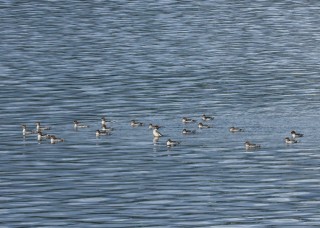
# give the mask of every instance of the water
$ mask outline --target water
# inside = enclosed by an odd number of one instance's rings
[[[39,3],[0,1],[0,51],[1,105],[0,132],[1,154],[0,223],[2,227],[36,227],[59,226],[82,227],[251,227],[276,226],[316,227],[320,224],[319,165],[320,161],[318,136],[320,103],[319,98],[320,17],[318,13],[320,5],[317,1],[302,2],[294,1],[239,1],[235,3],[220,1],[94,1],[88,3],[73,0],[63,3],[52,1]],[[53,128],[49,133],[64,138],[65,142],[51,145],[48,140],[38,143],[34,135],[23,138],[20,125],[25,124],[32,130],[36,121]],[[202,113],[215,116],[215,120],[208,123],[214,128],[198,130],[196,124],[182,125],[181,118],[185,116],[195,118],[199,123]],[[95,130],[99,128],[102,115],[113,121],[110,125],[115,129],[112,135],[96,138]],[[305,134],[296,145],[285,145],[283,139],[294,129]],[[147,128],[148,123],[159,124],[161,133],[165,135],[157,143],[153,142],[152,131]],[[246,152],[243,143],[247,140],[261,144],[262,149]],[[91,127],[74,131],[72,122],[77,119]],[[164,144],[168,138],[181,141],[181,145],[168,149]],[[129,124],[132,119],[143,121],[146,126],[133,129]],[[246,132],[231,134],[227,129],[232,126],[244,128]],[[181,134],[183,128],[196,129],[196,134],[187,136]]]

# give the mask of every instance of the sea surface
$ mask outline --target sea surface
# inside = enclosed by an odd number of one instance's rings
[[[271,0],[211,1],[176,1],[172,0],[116,1],[95,0],[91,1],[24,1],[0,0],[0,7],[0,196],[0,227],[240,227],[320,227],[320,144],[319,140],[320,86],[320,1]],[[48,139],[38,142],[35,134],[23,137],[21,125],[26,124],[29,130],[34,130],[37,121],[52,129],[44,132],[63,138],[64,142],[53,144]],[[107,125],[113,128],[112,134],[96,138],[95,131],[101,128],[101,119],[104,115],[110,121]],[[284,140],[293,129],[305,135],[294,144],[286,145]],[[197,126],[203,114],[214,116],[214,120],[205,122],[212,127],[200,130]],[[157,140],[153,138],[149,123],[161,125],[160,131],[164,136]],[[259,150],[246,150],[244,146],[245,140],[262,145]],[[168,148],[165,142],[169,139],[180,141],[178,146]],[[73,120],[77,120],[90,127],[74,129]],[[241,127],[245,132],[229,133],[230,126]],[[142,121],[145,126],[131,127],[130,120]],[[183,125],[182,117],[193,118],[196,122]],[[191,135],[182,135],[183,128],[197,131]]]

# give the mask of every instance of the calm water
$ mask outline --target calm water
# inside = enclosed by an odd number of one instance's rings
[[[0,91],[1,97],[0,221],[1,227],[52,227],[59,226],[82,227],[258,227],[269,226],[318,227],[320,223],[320,146],[319,142],[320,80],[320,1],[238,1],[234,4],[219,0],[211,1],[97,1],[86,2],[73,0],[68,2],[48,1],[41,3],[8,1],[0,1]],[[50,144],[48,140],[38,144],[35,135],[23,138],[20,125],[26,123],[29,129],[34,129],[36,120],[53,129],[49,132],[65,139],[64,143]],[[215,116],[214,121],[208,122],[214,128],[199,130],[196,124],[183,125],[180,119],[184,116],[191,117],[200,122],[202,113]],[[157,143],[153,142],[152,132],[147,126],[136,128],[130,126],[130,119],[162,125],[161,132],[164,136]],[[95,130],[100,128],[101,116],[106,116],[114,130],[112,135],[96,138]],[[283,139],[294,129],[305,134],[297,144],[286,146]],[[246,151],[243,144],[247,140],[261,144],[261,150]],[[77,119],[91,127],[74,131],[72,122]],[[168,138],[181,141],[181,145],[168,149],[165,144]],[[182,128],[196,129],[196,135],[182,136]],[[244,128],[245,132],[231,134],[227,129],[232,126]]]

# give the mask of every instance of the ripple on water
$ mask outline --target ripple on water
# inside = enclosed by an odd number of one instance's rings
[[[32,3],[28,2],[17,4],[7,1],[0,10],[1,40],[0,70],[1,78],[0,93],[1,111],[0,126],[1,158],[0,223],[10,226],[58,226],[133,227],[157,227],[172,226],[191,227],[202,226],[206,227],[317,226],[319,222],[318,172],[319,168],[318,137],[319,89],[318,44],[319,24],[318,3],[306,4],[289,2],[273,3],[263,1],[234,3],[220,1],[150,2],[91,2],[69,1],[62,6],[57,2]],[[29,129],[34,129],[37,121],[52,127],[50,133],[66,139],[63,143],[52,144],[47,140],[38,143],[34,135],[22,137],[20,124],[27,124]],[[102,115],[113,121],[107,124],[115,129],[110,136],[95,138],[95,130],[99,128]],[[283,140],[294,129],[306,134],[296,145],[285,145]],[[208,123],[214,128],[200,130],[196,127],[203,113],[216,117]],[[159,124],[165,136],[154,142],[152,132],[147,127],[148,123]],[[248,140],[261,145],[261,149],[246,151],[243,144]],[[167,138],[182,141],[178,147],[166,148]],[[72,122],[77,119],[90,128],[74,130]],[[134,119],[144,122],[144,127],[132,128],[129,122]],[[185,116],[196,119],[196,123],[184,125],[180,119]],[[246,130],[238,134],[231,134],[228,130],[233,125]],[[181,132],[183,128],[197,131],[194,135],[184,136]]]

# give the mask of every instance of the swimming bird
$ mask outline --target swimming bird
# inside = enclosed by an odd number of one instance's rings
[[[45,134],[40,131],[38,131],[37,135],[37,139],[38,141],[42,141],[42,139],[50,139],[51,137],[51,135]]]
[[[40,122],[36,122],[36,131],[39,132],[37,131],[47,130],[51,130],[51,128],[46,126],[47,127],[44,127],[40,126]]]
[[[62,142],[65,140],[62,138],[57,138],[55,135],[51,135],[50,137],[51,141],[51,144],[54,144],[58,142]]]
[[[183,129],[182,132],[182,134],[186,134],[184,135],[190,134],[194,134],[197,132],[195,130],[191,130]]]
[[[184,123],[191,123],[196,121],[190,118],[184,117],[182,119],[183,124]]]
[[[208,116],[204,114],[203,114],[201,118],[203,119],[201,120],[207,121],[215,119],[213,118],[215,117]]]
[[[178,141],[174,141],[170,139],[168,139],[166,143],[167,147],[170,147],[175,146],[180,144],[180,142]]]
[[[31,134],[35,134],[38,132],[32,131],[27,130],[27,126],[23,124],[22,126],[21,124],[22,130],[23,137],[24,136]]]
[[[305,135],[303,134],[295,132],[297,131],[292,130],[291,133],[293,139],[300,137],[303,137]]]
[[[103,117],[101,119],[101,125],[105,125],[106,123],[106,119],[107,118]]]
[[[158,128],[154,128],[156,129],[153,129],[153,136],[155,137],[159,137],[164,136],[159,132]]]
[[[104,135],[110,135],[110,132],[106,131],[104,131],[96,130],[96,134],[95,132],[96,136],[97,137]]]
[[[291,139],[288,137],[285,138],[285,143],[287,144],[291,144],[296,143],[298,142],[294,139]]]
[[[204,124],[200,122],[198,125],[198,128],[211,128],[211,126],[207,125]]]
[[[246,141],[245,144],[246,149],[256,149],[262,147],[258,144],[251,143],[248,141]]]
[[[74,128],[88,128],[89,126],[88,125],[80,124],[80,122],[76,120],[73,121],[74,125]]]
[[[107,121],[106,117],[102,117],[101,120],[101,125],[107,125],[105,124],[112,122],[108,120]]]
[[[103,125],[102,126],[102,127],[100,131],[103,132],[109,132],[113,130],[113,128],[110,128],[106,126],[106,124],[105,124]]]
[[[135,120],[131,120],[130,126],[131,125],[133,127],[143,126],[144,124],[141,122],[139,122]]]
[[[233,133],[238,132],[243,132],[244,130],[240,128],[236,127],[231,127],[230,126],[229,131]]]

